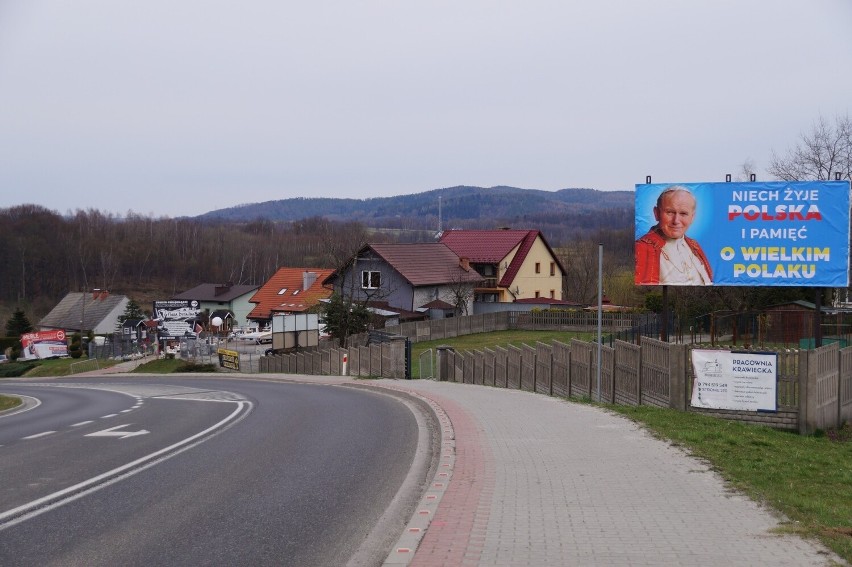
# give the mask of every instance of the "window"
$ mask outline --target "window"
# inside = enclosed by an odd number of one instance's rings
[[[550,290],[550,297],[551,299],[555,299],[555,290]]]
[[[281,288],[283,289],[279,290],[278,295],[282,295],[287,292],[287,288]]]
[[[540,291],[536,290],[535,293],[535,298],[539,298],[540,296]]]
[[[381,284],[381,275],[379,271],[362,271],[362,288],[367,289],[378,289]]]
[[[556,267],[554,262],[551,262],[550,265],[550,276],[555,276],[555,271]]]
[[[535,265],[535,273],[538,274],[541,272],[541,266],[540,262],[536,262]]]

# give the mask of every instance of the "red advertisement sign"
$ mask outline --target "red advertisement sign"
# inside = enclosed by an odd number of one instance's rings
[[[66,334],[64,330],[51,330],[23,334],[21,337],[22,349],[21,359],[41,359],[68,356],[68,347],[66,341]]]

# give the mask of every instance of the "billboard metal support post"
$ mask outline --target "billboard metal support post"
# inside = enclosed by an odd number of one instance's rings
[[[599,243],[598,274],[598,303],[597,326],[597,366],[596,379],[597,401],[601,403],[601,376],[602,354],[602,298],[603,288],[602,284],[603,262],[603,244]]]
[[[815,298],[814,329],[813,327],[814,335],[814,347],[818,348],[822,346],[822,303],[824,288],[818,287],[815,290]]]

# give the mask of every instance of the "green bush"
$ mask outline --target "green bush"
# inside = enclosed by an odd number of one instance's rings
[[[33,362],[7,362],[9,363],[0,364],[0,378],[18,377],[23,375],[40,364]]]
[[[75,333],[71,336],[71,340],[69,350],[69,355],[75,359],[79,359],[82,355],[82,338],[80,333]]]
[[[193,362],[187,362],[176,370],[176,372],[186,372],[190,373],[197,372],[216,372],[216,367],[213,363],[200,364]]]

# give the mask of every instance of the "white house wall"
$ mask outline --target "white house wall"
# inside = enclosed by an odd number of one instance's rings
[[[452,290],[452,286],[427,286],[415,288],[414,290],[413,309],[418,308],[437,299],[444,301],[452,305],[455,305],[455,297]],[[474,286],[471,283],[470,288],[469,298],[467,302],[467,314],[473,314],[473,290]]]
[[[119,317],[123,315],[126,311],[127,305],[130,299],[124,296],[118,304],[98,323],[92,331],[97,335],[105,335],[114,333],[118,327]]]

